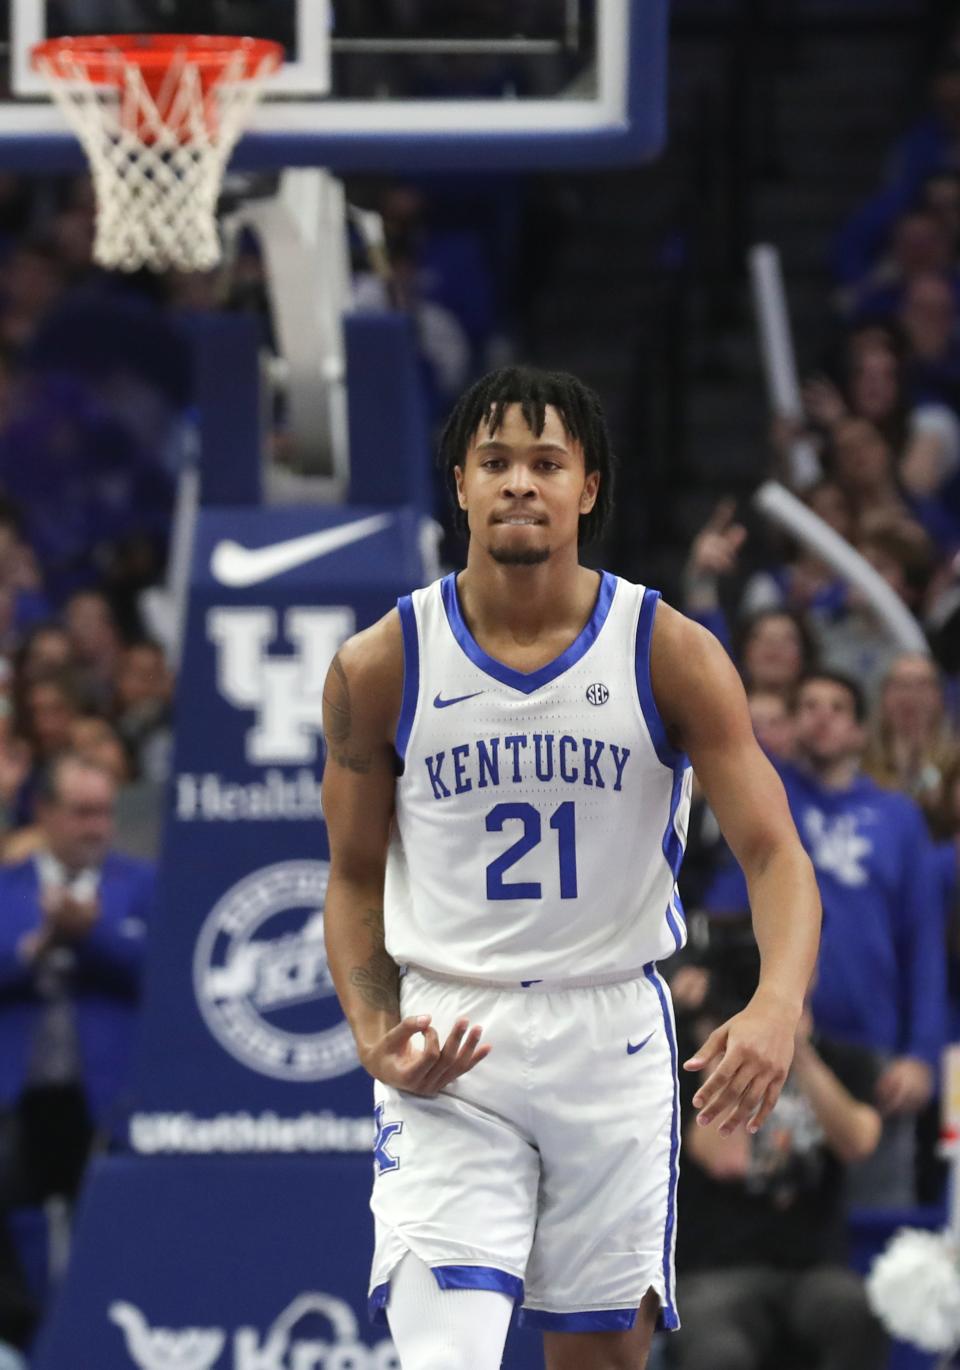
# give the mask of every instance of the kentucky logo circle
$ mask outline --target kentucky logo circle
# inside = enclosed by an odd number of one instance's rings
[[[602,683],[597,682],[589,685],[586,690],[586,697],[589,703],[593,705],[601,705],[606,703],[609,698],[609,689]]]
[[[334,1078],[353,1070],[358,1064],[352,1033],[339,1008],[324,948],[323,913],[329,870],[327,861],[283,861],[245,877],[222,896],[203,923],[194,954],[193,980],[199,1009],[213,1036],[234,1058],[262,1074],[287,1081],[306,1082]]]

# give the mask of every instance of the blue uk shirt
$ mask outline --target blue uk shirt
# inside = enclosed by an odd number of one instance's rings
[[[814,865],[823,906],[823,924],[817,978],[812,997],[813,1016],[821,1033],[891,1054],[916,1056],[935,1066],[946,1038],[946,969],[945,912],[942,888],[935,871],[933,850],[920,809],[906,796],[885,790],[861,775],[845,790],[827,790],[795,766],[781,763],[778,767],[800,838]],[[721,877],[725,902],[729,905],[732,873],[728,868]],[[749,906],[741,874],[742,908]]]

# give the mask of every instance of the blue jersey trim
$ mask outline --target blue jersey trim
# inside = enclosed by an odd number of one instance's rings
[[[682,798],[687,765],[687,757],[681,756],[675,765],[668,818],[662,843],[662,850],[676,882],[678,878],[684,852],[684,846],[676,830],[675,821]],[[676,887],[666,910],[666,919],[678,951],[683,947],[686,934],[686,923],[679,894]]]
[[[602,1310],[568,1313],[556,1313],[537,1309],[521,1308],[518,1319],[521,1325],[545,1330],[572,1333],[602,1331],[626,1331],[635,1327],[637,1308]]]
[[[417,707],[419,691],[419,644],[416,617],[411,595],[407,595],[398,599],[397,606],[401,622],[404,662],[404,672],[401,708],[396,735],[395,750],[402,761],[405,757]]]
[[[653,629],[660,595],[658,591],[646,587],[643,594],[638,620],[635,648],[635,672],[639,704],[658,758],[664,766],[674,771],[668,818],[662,841],[663,853],[676,883],[685,848],[674,825],[682,797],[685,774],[689,763],[687,756],[671,744],[654,696],[650,666]],[[678,951],[685,943],[686,925],[678,894],[674,893],[664,914]]]
[[[374,1324],[387,1324],[386,1309],[389,1300],[390,1286],[389,1281],[377,1286],[369,1293],[367,1304],[369,1321]]]
[[[496,1267],[459,1265],[440,1265],[430,1267],[440,1290],[485,1290],[503,1293],[517,1303],[521,1303],[524,1296],[523,1280]],[[386,1311],[390,1295],[390,1282],[387,1281],[375,1287],[369,1294],[367,1303],[369,1320],[374,1324],[387,1324]]]
[[[678,1174],[678,1158],[680,1141],[678,1055],[672,1020],[663,985],[656,968],[652,967],[644,972],[653,986],[659,998],[670,1051],[675,1083],[671,1125],[671,1143],[669,1161],[669,1183],[662,1263],[665,1297],[660,1314],[660,1323],[665,1329],[672,1330],[679,1326],[674,1300],[673,1281],[673,1252]]]
[[[671,1305],[670,1309],[660,1308],[656,1323],[656,1330],[665,1331],[674,1331],[679,1329],[681,1325],[680,1320],[675,1309]]]
[[[686,923],[685,914],[678,892],[676,892],[667,907],[666,914],[666,921],[675,941],[675,950],[681,950],[686,940]]]
[[[601,581],[595,605],[590,617],[578,636],[562,654],[536,671],[528,673],[518,671],[490,656],[479,646],[462,617],[456,586],[456,576],[453,572],[441,581],[441,594],[448,622],[454,637],[467,657],[480,669],[499,682],[528,695],[549,683],[582,659],[595,641],[606,620],[613,602],[617,581],[616,577],[607,572],[601,572]]]
[[[650,662],[653,628],[660,595],[658,591],[646,587],[643,594],[638,620],[635,648],[635,675],[640,706],[657,755],[663,765],[671,769],[686,764],[686,757],[669,742],[667,732],[654,697],[650,668]]]
[[[523,1280],[496,1267],[461,1265],[438,1265],[430,1267],[440,1289],[445,1290],[487,1290],[501,1292],[517,1302],[523,1301],[524,1293]]]

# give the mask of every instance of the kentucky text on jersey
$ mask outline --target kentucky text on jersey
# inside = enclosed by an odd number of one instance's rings
[[[531,734],[517,733],[460,743],[426,756],[424,760],[434,799],[444,800],[473,790],[531,783],[556,784],[558,780],[566,784],[621,791],[625,768],[630,757],[630,748],[598,739],[535,732]]]
[[[515,986],[591,976],[628,978],[683,946],[685,930],[676,881],[686,836],[691,784],[689,760],[671,744],[654,698],[649,671],[658,593],[602,573],[591,617],[568,648],[534,672],[523,673],[490,656],[474,638],[461,613],[454,574],[398,602],[404,653],[403,693],[396,737],[398,780],[384,891],[385,945],[397,963],[465,980],[481,978]]]

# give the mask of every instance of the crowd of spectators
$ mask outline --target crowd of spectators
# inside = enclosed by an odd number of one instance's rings
[[[129,1102],[129,1069],[145,938],[152,907],[165,785],[170,766],[173,681],[165,646],[153,638],[140,611],[141,591],[161,578],[190,386],[189,359],[173,318],[183,303],[212,309],[224,303],[213,280],[110,276],[92,264],[93,200],[86,179],[52,182],[0,175],[0,903],[5,915],[0,926],[0,1368],[20,1366],[43,1314],[45,1252],[49,1254],[50,1204],[72,1203],[91,1152],[119,1141]]]
[[[944,1172],[936,1157],[940,1055],[960,1027],[960,592],[960,26],[931,74],[929,109],[891,153],[885,185],[842,226],[834,243],[835,291],[823,310],[834,319],[821,358],[803,385],[804,419],[772,425],[770,473],[789,485],[826,526],[861,553],[923,629],[931,650],[903,649],[863,592],[851,588],[811,546],[778,540],[722,499],[692,543],[683,580],[684,608],[722,638],[742,672],[756,735],[781,774],[797,828],[816,871],[824,912],[820,957],[790,1076],[773,1116],[755,1140],[702,1136],[684,1099],[686,1150],[682,1159],[678,1261],[684,1328],[669,1344],[670,1362],[683,1370],[747,1370],[768,1364],[878,1370],[887,1355],[844,1241],[865,1209],[908,1212],[943,1201]],[[672,971],[680,1031],[691,1049],[748,994],[757,972],[746,884],[703,797],[695,795],[688,858],[680,881],[694,936]],[[798,438],[817,454],[814,472],[790,461]]]
[[[3,1346],[27,1348],[42,1313],[41,1286],[27,1280],[20,1254],[4,1228],[8,1218],[33,1247],[44,1250],[48,1201],[73,1201],[91,1151],[123,1140],[123,1120],[131,1107],[129,1071],[146,933],[152,906],[164,793],[171,749],[172,678],[162,647],[146,637],[123,638],[109,597],[96,588],[73,591],[57,612],[49,603],[34,625],[8,638],[0,667],[0,904],[5,912],[0,928],[0,1365],[6,1370]],[[11,530],[11,553],[25,546]]]

